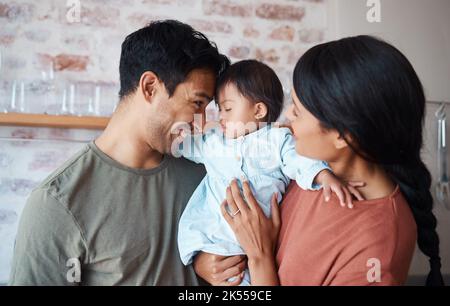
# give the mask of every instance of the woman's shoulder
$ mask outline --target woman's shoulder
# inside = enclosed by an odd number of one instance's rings
[[[344,208],[340,206],[338,198],[333,194],[329,202],[325,203],[322,191],[314,191],[304,190],[292,183],[288,189],[281,207],[283,217],[287,220],[295,216],[301,220],[292,221],[291,226],[295,227],[302,224],[306,227],[319,227],[316,232],[325,236],[331,233],[320,228],[325,225],[329,228],[334,228],[338,231],[347,233],[340,242],[362,249],[370,248],[374,250],[379,247],[380,251],[395,250],[399,240],[406,243],[416,240],[416,224],[411,210],[405,198],[398,187],[391,195],[379,199],[364,201],[355,201],[353,209]]]
[[[284,201],[281,206],[282,214],[282,229],[280,235],[280,258],[298,257],[304,248],[310,250],[311,254],[302,254],[303,259],[297,265],[300,270],[314,265],[315,258],[321,258],[321,265],[333,267],[333,276],[324,271],[326,277],[318,282],[324,284],[328,278],[336,280],[343,276],[346,282],[351,275],[356,277],[352,284],[359,284],[364,281],[368,271],[369,259],[379,260],[382,264],[383,275],[388,276],[384,281],[401,284],[405,280],[414,250],[416,241],[416,229],[413,216],[406,200],[397,188],[390,196],[375,200],[355,202],[353,209],[342,208],[337,199],[333,199],[328,203],[324,202],[322,192],[306,191],[294,185],[289,188]],[[286,243],[294,239],[299,246],[298,249]]]
[[[367,231],[365,235],[382,235],[388,238],[400,234],[408,234],[415,237],[416,229],[416,224],[410,207],[399,186],[398,185],[390,195],[381,198],[370,200],[358,201],[353,204],[360,209],[361,218],[365,219],[364,228],[372,228],[372,231]]]

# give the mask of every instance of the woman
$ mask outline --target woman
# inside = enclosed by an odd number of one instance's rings
[[[420,156],[425,103],[423,88],[412,66],[403,54],[391,45],[369,36],[359,36],[323,44],[310,49],[299,61],[295,67],[292,92],[293,102],[288,116],[297,142],[296,149],[299,154],[315,159],[327,161],[336,175],[348,181],[361,181],[367,183],[358,189],[366,200],[356,202],[354,210],[345,210],[334,204],[322,205],[324,192],[305,191],[292,184],[281,206],[281,215],[274,203],[271,219],[267,219],[258,208],[247,184],[244,184],[244,200],[235,181],[227,190],[227,198],[222,207],[223,213],[247,255],[252,285],[370,285],[375,284],[402,285],[406,280],[416,241],[421,249],[430,259],[431,270],[426,285],[444,285],[440,271],[439,240],[436,230],[436,219],[432,212],[431,177]],[[198,255],[194,264],[197,273],[212,284],[226,284],[226,279],[239,273],[245,264],[241,257],[222,258],[204,253]],[[338,201],[334,196],[330,201]],[[281,218],[281,229],[278,237]]]

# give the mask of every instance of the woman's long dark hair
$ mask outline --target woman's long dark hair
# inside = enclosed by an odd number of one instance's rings
[[[429,258],[431,270],[426,281],[426,285],[444,285],[440,270],[441,266],[439,254],[439,238],[436,231],[437,221],[432,212],[433,200],[430,190],[431,184],[431,176],[423,162],[420,155],[423,142],[422,133],[425,109],[425,97],[422,85],[410,62],[399,50],[387,43],[370,36],[357,36],[323,44],[312,48],[301,57],[295,68],[293,81],[294,89],[301,102],[321,123],[324,128],[337,130],[344,138],[349,134],[354,142],[347,142],[355,151],[366,159],[382,166],[391,178],[398,184],[412,211],[417,225],[419,247]]]

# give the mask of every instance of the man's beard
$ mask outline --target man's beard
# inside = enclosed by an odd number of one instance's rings
[[[170,135],[164,130],[162,122],[148,121],[146,126],[147,140],[151,148],[157,151],[162,154],[166,154],[170,153],[170,141],[171,143]]]

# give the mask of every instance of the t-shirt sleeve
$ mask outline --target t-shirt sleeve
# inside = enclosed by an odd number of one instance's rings
[[[16,237],[12,267],[8,285],[78,285],[82,280],[81,267],[87,252],[82,234],[72,214],[54,197],[45,189],[37,189],[32,192],[22,213]]]
[[[325,162],[308,158],[298,155],[295,149],[295,141],[291,132],[286,131],[284,134],[284,139],[281,145],[280,152],[282,163],[282,167],[281,169],[284,174],[291,179],[295,180],[300,187],[305,190],[317,190],[321,188],[322,185],[314,184],[314,179],[318,173],[325,169],[330,169]]]

